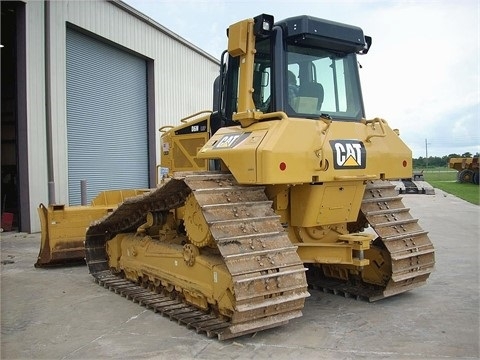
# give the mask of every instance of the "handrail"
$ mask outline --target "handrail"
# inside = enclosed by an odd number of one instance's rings
[[[384,125],[385,120],[380,118],[375,118],[371,120],[364,120],[364,123],[365,125],[372,124],[372,129],[374,129],[374,127],[375,123],[379,123],[381,130],[382,133],[380,134],[374,134],[368,135],[366,139],[365,138],[365,142],[370,142],[370,139],[374,137],[386,137],[386,131]]]
[[[159,128],[159,132],[166,132],[168,128],[169,129],[170,129],[174,127],[175,126],[169,125],[165,125],[167,126],[163,126]]]
[[[203,110],[196,113],[190,115],[186,117],[181,119],[180,122],[185,123],[189,120],[187,119],[189,119],[201,114],[208,113],[210,114],[214,112],[210,110]]]

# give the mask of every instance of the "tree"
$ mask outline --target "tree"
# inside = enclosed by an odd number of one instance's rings
[[[412,161],[413,168],[418,169],[422,169],[426,168],[428,163],[428,167],[448,167],[449,162],[450,158],[472,157],[472,153],[466,152],[461,155],[455,153],[447,155],[440,157],[433,157],[431,156],[427,158],[423,157],[413,158]],[[480,154],[477,151],[474,157],[479,157]]]
[[[412,164],[413,168],[424,168],[426,165],[426,163],[423,157],[419,157],[418,159],[413,158],[412,160]]]

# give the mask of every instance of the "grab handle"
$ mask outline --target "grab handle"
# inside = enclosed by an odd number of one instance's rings
[[[380,126],[381,133],[379,134],[372,134],[367,136],[365,140],[365,142],[370,142],[370,139],[374,137],[385,137],[386,135],[386,131],[384,125],[385,120],[380,118],[375,118],[371,120],[366,120],[364,121],[365,125],[367,125],[371,124],[372,126],[372,130],[375,130],[375,125],[377,122]]]

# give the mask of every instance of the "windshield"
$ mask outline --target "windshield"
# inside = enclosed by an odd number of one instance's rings
[[[256,50],[253,68],[253,88],[252,97],[256,109],[265,113],[276,111],[284,111],[288,116],[295,117],[317,119],[321,116],[329,116],[333,119],[346,120],[361,120],[364,116],[364,112],[358,75],[358,67],[355,53],[343,54],[325,49],[287,44],[287,52],[278,50],[277,57],[282,57],[287,62],[277,61],[276,67],[272,61],[270,39],[262,39],[256,43]],[[238,63],[231,66],[229,82],[231,86],[229,114],[237,111],[239,76]],[[275,83],[281,87],[275,90]],[[228,60],[234,62],[235,57]]]
[[[287,85],[284,94],[287,100],[286,111],[289,116],[312,117],[318,118],[322,114],[328,115],[333,118],[350,119],[361,119],[363,115],[362,102],[357,70],[357,63],[355,54],[339,54],[323,49],[302,47],[294,45],[287,45],[287,59],[288,67],[286,75]]]

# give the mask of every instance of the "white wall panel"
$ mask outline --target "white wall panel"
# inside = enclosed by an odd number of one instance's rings
[[[28,124],[27,129],[28,147],[28,172],[30,217],[30,224],[32,231],[37,231],[41,228],[36,209],[41,202],[46,203],[48,199],[48,182],[47,159],[45,97],[45,78],[44,39],[44,6],[43,2],[35,2],[27,5],[25,10],[27,39],[26,40],[26,68],[27,114]],[[20,192],[25,189],[19,189]]]
[[[65,92],[66,74],[65,56],[66,52],[66,27],[68,23],[99,36],[101,40],[118,44],[154,62],[155,129],[165,125],[175,125],[182,118],[192,113],[212,107],[212,90],[213,82],[218,73],[218,62],[212,57],[122,2],[115,3],[106,1],[74,1],[50,1],[50,55],[52,75],[50,80],[52,99],[52,144],[54,156],[53,163],[56,188],[56,198],[58,203],[68,203],[68,169],[66,133],[66,96]],[[41,139],[35,139],[31,145],[32,167],[31,176],[36,176],[37,185],[29,191],[36,208],[39,202],[47,202],[47,187],[45,131],[45,84],[41,77],[44,72],[44,44],[43,35],[44,1],[27,1],[27,43],[29,47],[27,58],[27,71],[34,74],[28,78],[29,95],[29,121],[32,131],[38,131]],[[159,162],[159,134],[156,134],[156,162]],[[36,214],[32,214],[32,229],[39,229]]]

